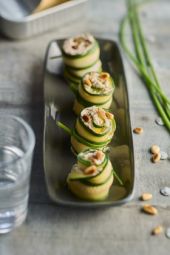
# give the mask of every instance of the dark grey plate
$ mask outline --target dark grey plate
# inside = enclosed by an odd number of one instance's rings
[[[110,158],[114,167],[124,184],[122,188],[115,179],[110,191],[109,196],[105,201],[97,202],[89,202],[78,199],[67,190],[66,178],[72,166],[77,161],[70,149],[70,137],[56,126],[56,119],[58,119],[67,125],[71,127],[73,126],[76,118],[72,110],[74,96],[68,85],[63,78],[63,63],[60,48],[62,44],[62,40],[56,41],[52,41],[49,45],[46,56],[45,65],[44,92],[45,101],[44,134],[44,167],[47,186],[50,198],[56,203],[64,205],[91,207],[97,207],[109,205],[117,205],[129,201],[132,197],[134,186],[134,157],[132,136],[127,89],[125,75],[119,48],[115,42],[113,41],[102,39],[98,39],[101,50],[101,58],[104,70],[109,72],[114,79],[116,86],[113,98],[111,109],[115,116],[117,125],[117,130],[110,146]],[[54,60],[53,56],[58,56]]]

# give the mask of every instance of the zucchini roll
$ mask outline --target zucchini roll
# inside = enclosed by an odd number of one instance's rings
[[[85,150],[89,148],[98,149],[102,149],[104,148],[110,143],[115,131],[116,127],[115,119],[114,118],[113,114],[99,107],[94,106],[83,109],[77,119],[75,124],[75,128],[73,130],[71,138],[71,142],[72,148],[75,153],[78,153]]]
[[[70,74],[70,78],[72,78],[72,76],[74,81],[74,77],[76,80],[76,78],[80,80],[86,73],[91,72],[100,72],[102,68],[102,65],[100,60],[96,60],[98,61],[93,65],[87,68],[83,69],[76,69],[65,67],[66,74],[67,72],[69,76]]]
[[[113,182],[113,174],[112,170],[113,168],[111,163],[107,154],[100,150],[89,149],[77,155],[77,164],[73,165],[72,169],[67,178],[68,187],[72,192],[74,194],[78,197],[82,199],[90,200],[95,201],[104,199],[108,196],[109,190]]]
[[[72,68],[83,69],[85,69],[95,64],[99,58],[100,52],[99,46],[97,42],[92,35],[88,34],[83,34],[78,36],[70,38],[64,41],[63,48],[63,60],[65,65]]]
[[[63,54],[63,60],[65,65],[64,74],[65,77],[68,82],[71,86],[72,87],[77,90],[79,84],[82,77],[88,72],[96,71],[99,72],[102,70],[102,66],[101,62],[99,58],[100,54],[100,50],[99,46],[97,42],[93,36],[89,34],[83,34],[78,36],[70,38],[64,41],[62,50]]]
[[[74,104],[73,111],[78,115],[83,108],[94,105],[99,106],[105,109],[109,109],[111,105],[112,101],[112,97],[114,90],[114,83],[109,73],[103,72],[90,72],[86,74],[83,76],[81,83],[78,88],[78,93],[76,94],[76,98]]]

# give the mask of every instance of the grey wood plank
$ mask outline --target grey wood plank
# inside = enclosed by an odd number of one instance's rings
[[[110,255],[113,254],[120,255],[125,254],[129,255],[144,254],[156,254],[167,255],[170,248],[170,241],[163,235],[156,237],[150,235],[150,230],[158,224],[166,225],[169,221],[170,208],[158,208],[159,212],[159,215],[154,217],[140,213],[140,206],[136,207],[122,206],[118,208],[112,208],[96,210],[95,209],[89,210],[75,209],[49,206],[43,206],[43,211],[38,205],[32,205],[27,219],[26,223],[9,235],[1,237],[0,254],[3,255],[9,254],[16,255],[22,255],[24,251],[25,255],[39,254],[43,255],[47,254],[51,255],[55,254],[66,255],[66,254],[83,255],[87,254],[92,255],[97,254],[101,255],[106,254]]]
[[[115,1],[109,0],[104,1],[94,0],[88,0],[87,18],[79,22],[75,21],[63,27],[24,41],[10,41],[0,36],[0,112],[18,115],[22,117],[31,124],[36,135],[36,146],[31,179],[30,201],[28,218],[22,226],[8,235],[0,236],[0,255],[11,255],[58,254],[62,255],[69,254],[97,254],[101,255],[106,254],[132,254],[156,254],[165,255],[169,254],[170,242],[164,235],[154,237],[150,235],[151,228],[161,223],[165,228],[170,226],[169,218],[170,208],[170,199],[160,195],[159,190],[162,186],[170,186],[170,161],[162,161],[156,165],[151,163],[148,149],[153,143],[157,143],[164,150],[170,154],[170,144],[169,135],[165,128],[156,125],[154,121],[158,115],[154,108],[147,91],[124,55],[124,60],[129,90],[132,122],[132,127],[141,126],[145,129],[141,136],[134,135],[134,139],[136,166],[136,183],[133,201],[124,206],[107,208],[102,210],[86,210],[61,207],[52,204],[48,197],[45,185],[42,158],[43,114],[43,64],[45,52],[48,43],[51,39],[66,37],[86,31],[90,31],[95,35],[118,40],[117,34],[119,27],[120,21],[126,10],[124,0]],[[169,79],[170,53],[169,49],[170,37],[169,29],[170,23],[170,4],[169,0],[151,2],[144,6],[141,11],[142,23],[154,61],[155,66],[165,91],[170,95]],[[141,193],[146,191],[151,192],[153,196],[152,203],[158,207],[160,213],[154,217],[142,214],[140,211],[142,203],[138,198]]]

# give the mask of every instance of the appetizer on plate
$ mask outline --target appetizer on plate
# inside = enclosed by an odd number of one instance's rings
[[[73,110],[78,116],[73,129],[68,128],[58,120],[57,125],[70,134],[71,138],[71,145],[72,151],[77,155],[77,164],[73,165],[72,169],[67,178],[68,187],[74,194],[80,198],[88,200],[103,200],[108,196],[109,190],[113,182],[113,174],[114,170],[107,154],[103,153],[112,139],[116,128],[116,126],[114,115],[108,111],[112,102],[112,97],[114,90],[114,83],[112,78],[109,73],[100,71],[102,70],[102,65],[100,59],[99,60],[100,52],[99,45],[92,35],[88,34],[84,34],[79,36],[70,38],[64,41],[63,46],[63,59],[65,67],[64,75],[72,88],[74,89],[76,98],[75,98]]]
[[[77,163],[72,167],[71,171],[68,175],[67,179],[67,183],[69,188],[72,192],[74,194],[78,197],[82,199],[97,201],[98,200],[104,200],[108,196],[109,190],[113,182],[114,177],[113,176],[113,168],[110,160],[107,154],[100,150],[89,149],[85,151],[78,154],[77,159]]]
[[[78,88],[78,90],[74,104],[73,110],[77,115],[86,107],[93,106],[91,105],[96,105],[101,107],[105,109],[109,109],[111,105],[112,101],[112,98],[114,90],[114,83],[109,73],[105,72],[90,72],[84,75]]]
[[[89,34],[83,34],[78,36],[72,37],[64,41],[62,51],[63,55],[63,59],[65,66],[64,75],[66,79],[69,83],[72,88],[76,90],[81,78],[88,72],[95,71],[101,71],[102,69],[102,65],[100,59],[99,60],[100,54],[100,50],[99,46],[97,42],[93,36]]]
[[[111,141],[115,131],[116,127],[115,119],[114,118],[113,114],[108,111],[107,111],[100,107],[94,106],[92,106],[87,108],[83,109],[77,118],[75,125],[75,127],[72,132],[71,138],[71,142],[72,148],[73,150],[76,154],[89,148],[98,149],[102,149],[106,147]]]
[[[134,156],[129,111],[128,99],[126,81],[121,56],[116,43],[109,40],[98,39],[101,50],[102,62],[106,72],[113,73],[115,77],[121,77],[121,82],[115,88],[116,93],[113,97],[114,89],[114,85],[109,81],[109,74],[102,72],[90,71],[82,77],[81,83],[74,97],[66,83],[61,77],[63,58],[59,50],[63,44],[63,40],[55,41],[51,43],[46,56],[46,68],[44,84],[45,100],[44,147],[44,166],[48,189],[49,194],[53,201],[65,205],[85,207],[89,208],[92,207],[96,208],[108,205],[116,205],[130,200],[134,187],[134,178],[135,174],[134,167]],[[110,103],[109,98],[109,92],[116,101],[112,103],[111,111],[118,117],[115,117],[116,121],[126,132],[117,132],[115,141],[110,143],[116,129],[116,125],[113,114],[109,110],[104,108],[104,99]],[[53,65],[53,70],[49,75],[49,60],[53,59],[52,55],[55,49],[58,60]],[[104,85],[106,82],[106,87],[101,84],[97,87],[94,81],[100,79],[100,74],[104,75]],[[75,107],[78,115],[73,114],[73,109],[69,106],[75,103]],[[70,149],[71,145],[75,152],[74,156],[78,158],[73,162],[73,156]],[[68,135],[63,135],[57,127],[62,128]],[[73,195],[71,196],[68,191],[68,187],[72,191]],[[83,109],[77,109],[78,102]],[[65,67],[75,69],[67,64]],[[93,73],[96,73],[94,80],[92,79]],[[84,104],[84,101],[94,105]],[[125,158],[123,149],[127,152]],[[75,199],[73,194],[81,199]],[[108,155],[108,146],[111,154]],[[102,107],[97,104],[102,102]],[[62,124],[68,122],[68,126]],[[111,167],[112,163],[115,170]],[[83,201],[84,198],[89,201]]]

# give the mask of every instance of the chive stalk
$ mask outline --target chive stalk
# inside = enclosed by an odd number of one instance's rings
[[[62,128],[63,130],[71,136],[72,134],[72,130],[68,127],[59,121],[56,122],[56,123],[58,127]]]
[[[123,19],[120,26],[119,36],[122,47],[128,56],[131,60],[136,69],[145,83],[146,86],[157,109],[157,110],[161,117],[166,127],[170,132],[170,100],[165,94],[162,89],[158,79],[147,48],[146,43],[141,26],[139,16],[137,10],[138,4],[131,0],[127,0],[128,2],[127,6],[128,10],[128,13]],[[135,51],[135,54],[133,54],[127,45],[125,34],[126,25],[129,23],[131,28],[132,33],[132,37]]]
[[[115,171],[116,170],[112,169],[113,175],[117,180],[122,187],[124,185],[123,182]]]

